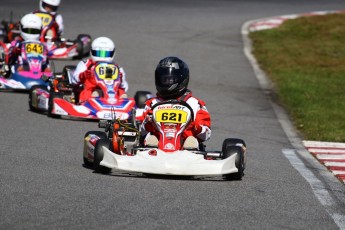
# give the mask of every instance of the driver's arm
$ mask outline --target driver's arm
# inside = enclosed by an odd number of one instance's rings
[[[197,138],[201,141],[205,141],[211,138],[211,118],[209,112],[208,112],[204,101],[201,100],[193,97],[192,97],[187,100],[187,103],[191,106],[193,110],[195,115],[194,120],[190,126],[189,127],[187,131],[192,132],[193,136]]]
[[[80,74],[87,70],[87,66],[85,62],[86,61],[80,61],[77,66],[76,69],[73,74],[72,81],[73,84],[77,84],[81,83]]]

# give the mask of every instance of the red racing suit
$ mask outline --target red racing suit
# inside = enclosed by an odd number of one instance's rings
[[[193,110],[194,114],[194,120],[187,129],[183,132],[182,137],[183,140],[190,136],[195,136],[198,140],[202,142],[210,139],[211,133],[211,120],[210,115],[206,109],[205,102],[199,99],[192,96],[192,92],[189,90],[187,90],[186,93],[176,100],[182,100],[186,102],[190,105]],[[146,101],[146,105],[143,114],[141,118],[142,122],[141,129],[142,134],[144,135],[149,132],[159,138],[159,134],[152,123],[150,117],[150,113],[152,113],[151,109],[153,105],[161,101],[165,100],[157,96]]]
[[[96,85],[97,85],[95,77],[93,73],[94,68],[97,63],[97,62],[92,61],[92,59],[86,59],[88,60],[83,60],[79,62],[73,75],[72,83],[75,84],[83,84],[83,89],[80,94],[79,97],[79,101],[82,102],[92,97],[92,92],[96,89]],[[118,67],[118,65],[114,63],[111,64],[113,64],[117,67],[119,68],[119,74],[121,81],[120,87],[119,88],[117,94],[121,97],[125,95],[128,89],[128,84],[126,80],[126,75],[122,67]]]

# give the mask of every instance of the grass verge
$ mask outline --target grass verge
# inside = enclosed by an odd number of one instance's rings
[[[261,67],[274,84],[274,89],[278,97],[279,102],[285,107],[303,138],[307,140],[345,142],[345,14],[328,14],[328,15],[304,17],[286,21],[280,26],[273,29],[254,32],[250,32],[249,36],[253,43],[253,53]]]

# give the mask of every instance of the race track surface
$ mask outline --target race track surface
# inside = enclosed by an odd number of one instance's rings
[[[75,0],[63,1],[60,10],[64,18],[65,38],[74,38],[80,33],[86,33],[94,37],[107,35],[115,41],[117,48],[117,62],[126,69],[130,89],[128,94],[133,96],[137,90],[148,90],[154,92],[154,69],[161,58],[171,55],[179,56],[189,64],[191,74],[190,85],[194,95],[204,100],[212,117],[212,139],[206,143],[208,149],[220,150],[224,138],[237,137],[245,140],[248,147],[248,162],[243,181],[225,181],[220,177],[207,177],[188,179],[166,177],[150,178],[141,175],[115,172],[110,175],[100,175],[83,166],[82,153],[84,133],[90,130],[99,130],[96,122],[48,118],[44,115],[28,111],[28,95],[20,93],[0,92],[1,111],[0,116],[0,229],[190,229],[339,229],[337,225],[326,210],[327,202],[321,202],[317,199],[311,186],[298,172],[284,155],[283,150],[293,148],[279,122],[270,102],[270,98],[261,88],[251,66],[243,53],[241,27],[246,21],[266,17],[323,10],[343,10],[345,5],[341,0],[324,1],[320,0],[246,0],[242,1],[206,0],[174,1],[146,0],[106,1]],[[8,19],[11,10],[16,18],[35,9],[39,6],[25,0],[1,0],[0,19]],[[56,61],[57,70],[68,64],[76,64],[76,61]],[[331,194],[344,192],[330,188],[326,192]],[[337,209],[339,216],[344,216],[344,206]]]

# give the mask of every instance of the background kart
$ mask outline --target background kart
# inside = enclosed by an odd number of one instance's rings
[[[41,35],[40,41],[45,43],[48,49],[48,57],[51,59],[81,59],[84,57],[88,56],[91,48],[91,36],[87,34],[79,34],[76,39],[73,40],[64,38],[59,38],[58,36],[56,24],[53,20],[53,18],[50,14],[46,13],[35,13],[42,18],[43,28]],[[16,37],[20,36],[19,22],[13,22],[11,13],[11,18],[9,22],[4,20],[1,22],[2,26],[0,29],[0,36],[5,43],[9,43],[13,41]]]
[[[2,73],[5,75],[0,75],[0,88],[4,89],[8,89],[24,91],[29,91],[31,87],[36,85],[43,86],[47,86],[47,82],[41,79],[42,75],[49,78],[52,77],[52,72],[48,71],[42,72],[47,67],[47,63],[43,63],[47,58],[44,54],[46,49],[42,43],[38,41],[27,41],[22,43],[21,57],[23,61],[23,65],[20,65],[17,64],[10,66],[10,70],[6,73]],[[0,65],[1,69],[8,61],[8,46],[4,43],[0,41],[0,57],[1,61]],[[19,70],[18,66],[22,66]]]
[[[117,119],[110,121],[101,121],[98,127],[104,127],[106,132],[98,131],[90,131],[85,134],[83,158],[85,166],[93,166],[96,172],[103,173],[110,173],[112,169],[150,174],[188,176],[211,175],[222,175],[229,180],[238,180],[242,179],[243,174],[246,162],[246,145],[243,140],[234,138],[228,138],[223,141],[222,151],[206,151],[205,146],[200,143],[199,149],[188,149],[183,147],[182,142],[180,138],[183,132],[190,124],[193,119],[193,110],[186,102],[182,101],[171,100],[159,103],[152,107],[153,113],[152,119],[160,133],[159,142],[158,146],[144,146],[140,138],[140,134],[135,123],[124,123]]]
[[[122,120],[127,120],[133,118],[140,117],[141,114],[145,105],[144,102],[149,98],[153,96],[150,92],[144,91],[137,91],[134,98],[120,98],[118,92],[120,84],[119,71],[115,65],[107,63],[101,63],[94,67],[94,72],[96,75],[97,89],[93,92],[92,97],[83,102],[79,102],[79,95],[82,89],[82,85],[75,85],[71,84],[71,79],[76,66],[65,66],[61,75],[57,74],[55,79],[49,79],[49,87],[41,86],[35,86],[31,88],[29,95],[29,106],[30,110],[38,112],[47,112],[48,116],[56,118],[62,116],[90,119],[100,119],[111,120],[114,112],[116,117]]]

